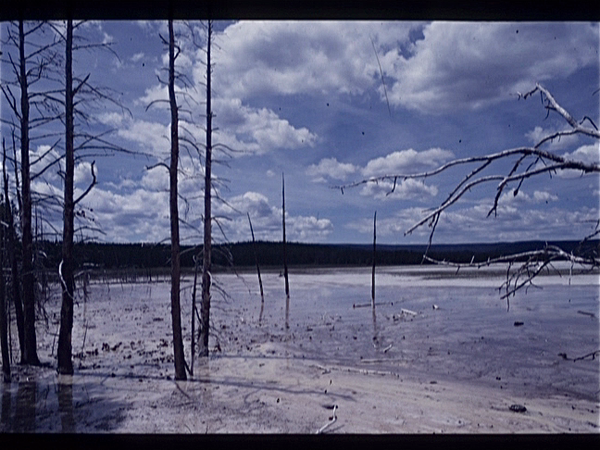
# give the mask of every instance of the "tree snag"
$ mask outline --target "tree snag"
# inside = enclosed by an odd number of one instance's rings
[[[210,310],[211,295],[210,291],[212,280],[211,268],[212,258],[212,221],[211,202],[212,186],[211,182],[212,172],[212,137],[211,74],[212,70],[211,59],[212,21],[209,20],[207,32],[207,58],[206,81],[206,135],[204,187],[204,235],[203,258],[202,289],[201,320],[201,324],[199,340],[199,356],[208,356],[209,348]]]
[[[178,199],[178,167],[179,157],[178,118],[178,109],[175,91],[175,61],[180,52],[175,53],[175,40],[173,26],[173,20],[169,19],[168,23],[169,33],[169,77],[168,88],[171,117],[171,153],[169,170],[170,190],[170,217],[171,239],[171,306],[175,376],[175,380],[186,380],[185,364],[181,326],[180,299],[180,251],[179,228]]]
[[[288,271],[287,260],[286,237],[285,207],[285,189],[284,174],[282,171],[282,217],[283,239],[283,263],[284,269],[283,273],[285,282],[286,306],[285,311],[285,325],[286,329],[289,329],[289,311],[290,301],[289,288]]]
[[[57,355],[58,363],[58,373],[73,375],[72,352],[72,338],[74,291],[73,243],[74,235],[74,99],[72,62],[73,40],[73,20],[67,20],[66,39],[65,82],[65,164],[64,187],[63,227],[62,259],[58,269],[62,290],[62,303]]]
[[[264,310],[264,293],[258,258],[256,249],[255,238],[252,223],[248,212],[247,215],[250,227],[252,239],[253,251],[255,259],[255,264],[256,266],[259,285],[261,298],[261,307],[259,317],[259,325],[261,322]]]

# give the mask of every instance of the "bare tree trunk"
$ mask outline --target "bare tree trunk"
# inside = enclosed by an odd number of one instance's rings
[[[211,194],[212,186],[211,182],[212,162],[212,119],[211,96],[211,50],[212,28],[212,21],[208,21],[207,45],[206,100],[206,145],[205,168],[204,209],[204,235],[203,258],[202,291],[201,320],[199,342],[199,356],[208,356],[209,335],[210,321],[210,304],[211,298],[210,294],[211,280],[212,246],[212,229]]]
[[[372,301],[372,305],[373,311],[375,308],[375,280],[376,258],[376,212],[375,210],[374,217],[374,222],[373,245],[373,251],[372,274],[372,284],[371,293]]]
[[[8,340],[7,313],[6,304],[6,296],[4,272],[4,259],[5,239],[4,226],[0,225],[0,270],[1,268],[0,277],[0,342],[2,362],[3,381],[7,383],[11,382],[10,360]],[[2,206],[2,218],[5,222],[6,208],[6,202],[9,200],[5,198]]]
[[[171,116],[171,155],[169,171],[170,179],[170,214],[171,236],[171,306],[175,376],[175,380],[186,380],[185,364],[181,326],[180,299],[180,250],[178,204],[178,172],[179,150],[178,123],[178,108],[175,93],[175,42],[172,18],[168,22],[169,32],[169,81],[168,86]]]
[[[285,322],[285,326],[287,330],[289,327],[289,309],[290,303],[289,286],[288,273],[287,260],[286,237],[285,214],[285,190],[284,175],[282,172],[282,216],[283,238],[283,257],[284,273],[285,287],[286,299]]]
[[[259,324],[260,324],[264,310],[264,293],[260,270],[256,248],[255,242],[255,238],[252,224],[249,213],[247,213],[248,218],[252,237],[253,250],[257,272],[260,291],[261,299],[261,307],[259,317]]]
[[[24,323],[23,310],[20,292],[20,280],[17,256],[15,241],[16,241],[16,235],[13,215],[8,192],[8,176],[6,168],[6,151],[5,142],[3,138],[3,175],[5,204],[6,222],[8,225],[8,236],[6,241],[8,258],[10,258],[12,286],[12,295],[15,311],[20,349],[21,362],[25,362],[25,346]]]
[[[35,304],[34,283],[32,241],[31,220],[30,166],[29,159],[29,99],[25,52],[25,37],[23,21],[19,21],[19,49],[20,71],[21,103],[21,192],[22,203],[21,214],[22,240],[22,286],[24,309],[24,326],[25,342],[24,363],[36,365],[40,363],[37,353],[35,326]]]
[[[74,237],[74,102],[72,62],[73,32],[73,24],[71,18],[67,23],[66,39],[65,94],[65,163],[64,186],[63,234],[62,251],[62,260],[59,266],[59,272],[62,288],[62,303],[57,355],[58,363],[58,373],[73,375],[72,352],[72,336],[74,292],[73,243]]]
[[[193,372],[195,352],[196,345],[195,326],[195,321],[197,312],[196,299],[197,289],[198,267],[198,263],[197,258],[198,257],[194,256],[194,278],[192,294],[192,310],[191,333],[191,352],[190,373],[193,377]]]

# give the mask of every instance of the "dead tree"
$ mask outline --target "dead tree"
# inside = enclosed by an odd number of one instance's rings
[[[4,198],[2,204],[0,204],[2,221],[0,225],[0,297],[0,343],[2,363],[3,381],[7,383],[11,382],[11,376],[7,320],[7,310],[6,293],[4,273],[5,260],[4,256],[5,244],[5,229],[4,225],[6,222],[6,211],[5,204],[8,199]]]
[[[173,21],[171,18],[168,23],[169,31],[169,39],[168,43],[169,53],[169,74],[168,87],[171,118],[171,153],[169,171],[169,184],[171,239],[171,307],[175,372],[175,380],[186,380],[185,364],[181,326],[180,297],[180,253],[179,230],[178,191],[178,179],[179,145],[178,129],[179,125],[177,100],[175,94],[175,61],[179,53],[179,49],[176,50],[175,37],[173,29]]]
[[[373,311],[375,308],[375,281],[376,259],[376,210],[374,214],[373,229],[373,250],[372,273],[372,283],[371,291],[372,305]]]
[[[334,187],[342,190],[370,183],[387,182],[394,183],[388,195],[394,192],[398,181],[410,179],[427,179],[446,171],[453,167],[472,167],[469,171],[455,186],[442,203],[428,212],[425,216],[406,231],[405,236],[427,224],[431,229],[429,236],[428,246],[423,258],[431,263],[450,265],[458,268],[465,267],[481,267],[496,263],[508,263],[507,277],[501,288],[505,293],[501,297],[507,300],[519,290],[533,284],[533,280],[544,270],[550,268],[554,261],[562,260],[591,269],[600,267],[600,257],[597,252],[582,254],[567,252],[557,246],[547,245],[542,249],[529,252],[509,255],[480,263],[474,262],[466,264],[432,259],[428,254],[436,228],[443,214],[466,194],[479,186],[496,184],[496,192],[487,216],[497,215],[499,202],[502,194],[512,189],[513,195],[517,195],[525,181],[531,178],[542,175],[551,175],[562,170],[573,170],[585,174],[600,173],[600,165],[576,160],[569,157],[559,155],[542,148],[547,143],[566,136],[581,135],[600,141],[600,131],[590,117],[585,116],[579,121],[560,105],[549,91],[538,83],[535,88],[524,94],[518,93],[518,99],[527,99],[538,93],[548,114],[556,113],[568,124],[568,129],[550,134],[541,139],[532,147],[518,147],[491,154],[453,160],[431,171],[414,174],[390,174],[366,179],[350,184]],[[508,172],[488,175],[481,174],[484,170],[507,162],[512,166]],[[599,220],[595,230],[583,238],[582,244],[600,235]]]
[[[65,165],[64,182],[63,227],[62,259],[58,270],[62,288],[62,301],[57,355],[58,365],[58,372],[64,374],[73,374],[72,353],[72,346],[71,339],[73,322],[74,288],[74,263],[73,258],[74,236],[74,151],[74,98],[76,91],[73,87],[72,55],[73,51],[73,21],[68,19],[66,28],[65,59]]]
[[[210,327],[210,312],[211,292],[210,292],[212,280],[211,270],[212,262],[212,214],[211,210],[212,194],[212,130],[212,120],[213,116],[211,104],[211,77],[212,73],[211,58],[212,21],[208,21],[207,35],[206,84],[206,133],[205,156],[204,191],[204,232],[202,286],[201,321],[201,325],[199,339],[199,356],[208,356],[209,335]]]
[[[7,230],[4,232],[8,235],[5,237],[6,241],[7,256],[10,260],[12,296],[15,312],[20,350],[21,362],[25,361],[25,346],[23,309],[20,291],[20,281],[16,243],[17,239],[15,229],[14,219],[10,201],[9,190],[9,182],[6,165],[7,165],[6,148],[4,138],[3,140],[3,183],[5,203]]]
[[[284,175],[282,172],[282,223],[283,235],[282,239],[283,251],[283,272],[285,283],[286,304],[285,313],[285,326],[287,330],[289,327],[289,313],[290,299],[289,288],[288,271],[287,260],[286,237],[285,207],[285,188]]]
[[[57,115],[48,113],[48,103],[53,91],[30,91],[31,87],[40,81],[47,80],[49,68],[54,64],[55,55],[53,49],[58,43],[54,40],[47,42],[32,42],[38,33],[48,25],[43,22],[35,22],[26,28],[25,21],[21,20],[8,26],[6,44],[15,49],[18,56],[15,61],[11,52],[7,52],[7,59],[14,75],[15,81],[2,84],[2,91],[17,121],[12,123],[20,132],[21,177],[19,197],[21,224],[21,244],[22,259],[21,276],[23,311],[23,334],[22,349],[22,363],[38,365],[35,325],[35,277],[33,263],[32,204],[30,166],[30,130],[43,126],[57,119]],[[10,86],[18,87],[18,101]],[[36,115],[32,115],[30,110],[33,105]],[[20,297],[15,297],[16,304],[20,302]]]
[[[64,172],[62,173],[64,185],[64,197],[62,203],[63,215],[62,258],[58,268],[58,272],[62,290],[62,302],[57,357],[59,374],[73,374],[71,338],[73,325],[73,309],[75,297],[75,265],[73,253],[75,232],[75,216],[85,216],[85,212],[81,213],[76,209],[97,183],[94,161],[90,167],[92,180],[85,190],[76,198],[74,194],[74,174],[76,161],[86,156],[86,152],[93,151],[95,155],[99,151],[110,153],[117,151],[129,152],[125,149],[112,144],[104,138],[107,132],[96,134],[85,133],[75,121],[77,116],[85,121],[88,117],[82,106],[87,102],[98,101],[109,101],[123,108],[100,88],[93,86],[89,81],[91,74],[89,73],[82,78],[75,75],[73,68],[73,52],[82,48],[90,49],[94,47],[107,48],[105,44],[94,44],[74,45],[74,30],[84,23],[68,19],[65,30],[55,29],[61,36],[65,46],[64,87],[64,117],[65,131]],[[95,230],[89,226],[83,226],[82,229]]]
[[[250,227],[252,239],[253,253],[254,253],[256,269],[257,269],[257,273],[259,285],[261,298],[261,307],[259,317],[259,325],[261,322],[264,310],[264,293],[260,269],[256,247],[255,238],[252,223],[248,212],[247,215]]]

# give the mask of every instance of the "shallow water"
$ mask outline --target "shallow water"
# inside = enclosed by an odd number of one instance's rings
[[[573,359],[600,349],[598,313],[599,304],[597,275],[582,277],[575,283],[567,278],[547,277],[539,282],[541,287],[521,291],[511,298],[508,311],[506,300],[502,300],[498,290],[503,280],[502,272],[479,279],[444,277],[434,276],[428,271],[417,272],[421,268],[383,268],[377,278],[375,319],[370,307],[352,307],[370,304],[370,269],[325,269],[321,274],[305,273],[291,274],[290,340],[288,346],[295,353],[318,359],[397,372],[418,371],[424,379],[440,377],[488,382],[523,391],[574,395],[597,399],[599,391],[599,357],[573,362],[562,358],[559,353]],[[273,273],[264,279],[267,326],[282,329],[283,308],[282,281]],[[255,294],[243,296],[241,289],[238,296],[256,304],[248,310],[256,317],[259,297]],[[248,273],[244,278],[246,285],[254,281]],[[578,312],[592,312],[596,318]],[[403,270],[411,274],[403,278]]]
[[[537,282],[541,288],[531,288],[510,298],[510,310],[497,289],[503,281],[502,271],[455,278],[449,270],[395,267],[378,269],[375,316],[370,306],[370,268],[291,270],[290,329],[285,328],[285,297],[283,280],[276,271],[263,273],[265,294],[264,317],[259,324],[260,298],[256,274],[215,274],[212,308],[211,360],[233,357],[253,358],[312,359],[315,363],[381,371],[426,383],[454,380],[505,390],[521,397],[560,397],[599,402],[600,358],[571,361],[600,349],[598,311],[598,274],[572,278],[544,277]],[[93,283],[88,297],[78,299],[73,334],[75,377],[57,377],[53,369],[14,366],[13,383],[2,386],[1,431],[120,431],[135,410],[140,424],[152,417],[159,432],[170,419],[168,412],[157,419],[152,414],[179,396],[171,381],[173,374],[169,283],[117,284]],[[60,306],[58,295],[46,305],[50,319],[47,327],[41,322],[37,328],[40,360],[54,366]],[[182,314],[186,359],[190,362],[191,279],[183,281]],[[206,382],[216,375],[208,365],[196,366],[196,377]],[[220,296],[219,287],[227,293]]]

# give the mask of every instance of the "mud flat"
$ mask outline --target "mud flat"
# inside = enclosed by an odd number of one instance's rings
[[[13,383],[2,385],[1,432],[158,433],[388,433],[600,433],[600,372],[598,302],[598,275],[544,278],[537,288],[511,298],[510,307],[497,295],[502,276],[452,278],[413,271],[404,276],[402,267],[378,272],[378,305],[374,316],[369,307],[355,307],[369,301],[370,269],[336,269],[291,273],[290,330],[285,330],[283,283],[276,272],[264,274],[265,306],[263,319],[259,325],[260,298],[255,274],[225,274],[214,277],[228,296],[214,295],[212,350],[208,360],[194,360],[194,375],[182,383],[173,380],[168,283],[130,284],[92,283],[86,298],[81,297],[76,305],[73,338],[75,376],[58,376],[54,370],[59,311],[59,295],[47,301],[48,322],[38,324],[39,357],[48,367],[13,367]],[[190,363],[190,281],[182,294],[186,353]]]

